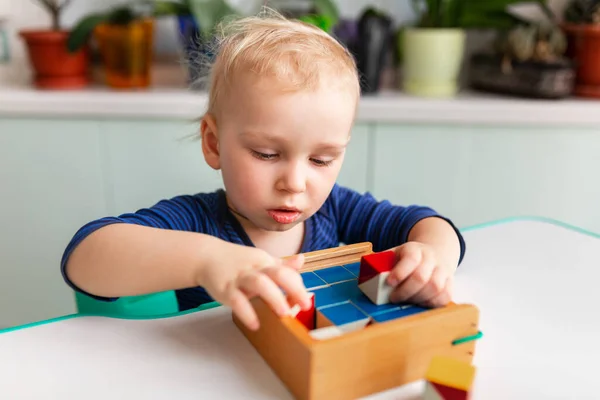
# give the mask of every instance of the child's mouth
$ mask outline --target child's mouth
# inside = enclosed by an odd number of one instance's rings
[[[275,209],[273,210],[268,210],[269,215],[278,223],[283,224],[287,224],[292,223],[298,219],[301,213],[297,210],[283,209]]]

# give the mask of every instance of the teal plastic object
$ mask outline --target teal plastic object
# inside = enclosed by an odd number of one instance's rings
[[[75,292],[77,310],[79,314],[94,315],[125,318],[149,316],[157,316],[176,313],[179,311],[176,297],[174,291],[162,292],[139,296],[123,297],[115,301],[109,302],[97,300],[83,294]]]

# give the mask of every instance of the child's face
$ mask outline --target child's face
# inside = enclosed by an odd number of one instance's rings
[[[283,93],[266,82],[257,83],[248,81],[236,86],[222,102],[222,110],[217,117],[218,165],[221,169],[230,207],[258,229],[270,231],[284,231],[302,223],[320,208],[328,196],[338,176],[349,139],[355,111],[356,97],[348,90],[337,89],[327,85],[316,91],[306,91]]]

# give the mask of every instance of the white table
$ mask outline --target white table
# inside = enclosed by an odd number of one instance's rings
[[[600,280],[600,237],[551,223],[524,220],[502,223],[465,231],[467,254],[457,276],[455,302],[474,302],[481,310],[481,329],[485,336],[478,342],[474,362],[477,367],[474,399],[584,399],[599,398],[598,378],[600,353],[600,319],[598,315],[596,291]],[[60,319],[0,334],[0,399],[60,398],[67,399],[261,398],[285,399],[292,397],[233,324],[228,308],[219,308],[155,320],[127,320],[97,317],[80,317]],[[413,399],[419,397],[423,386],[421,381],[374,396],[370,399]]]

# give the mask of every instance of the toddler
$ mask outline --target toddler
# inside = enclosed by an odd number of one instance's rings
[[[454,271],[464,255],[464,241],[452,222],[428,207],[394,205],[338,185],[336,181],[344,160],[360,95],[359,77],[353,57],[339,42],[318,28],[271,13],[266,16],[248,17],[231,22],[224,27],[210,75],[208,108],[201,121],[200,130],[203,156],[209,167],[221,171],[224,190],[180,196],[160,201],[151,207],[115,217],[102,218],[84,225],[74,236],[64,252],[61,268],[64,279],[75,290],[97,299],[111,301],[119,298],[174,289],[181,311],[212,301],[217,301],[231,309],[250,330],[260,326],[249,299],[258,295],[279,314],[287,313],[289,306],[283,292],[304,309],[311,305],[298,269],[303,265],[302,253],[365,241],[372,242],[374,251],[394,250],[398,262],[388,280],[395,288],[390,299],[394,302],[406,301],[432,307],[445,305],[450,301]]]

